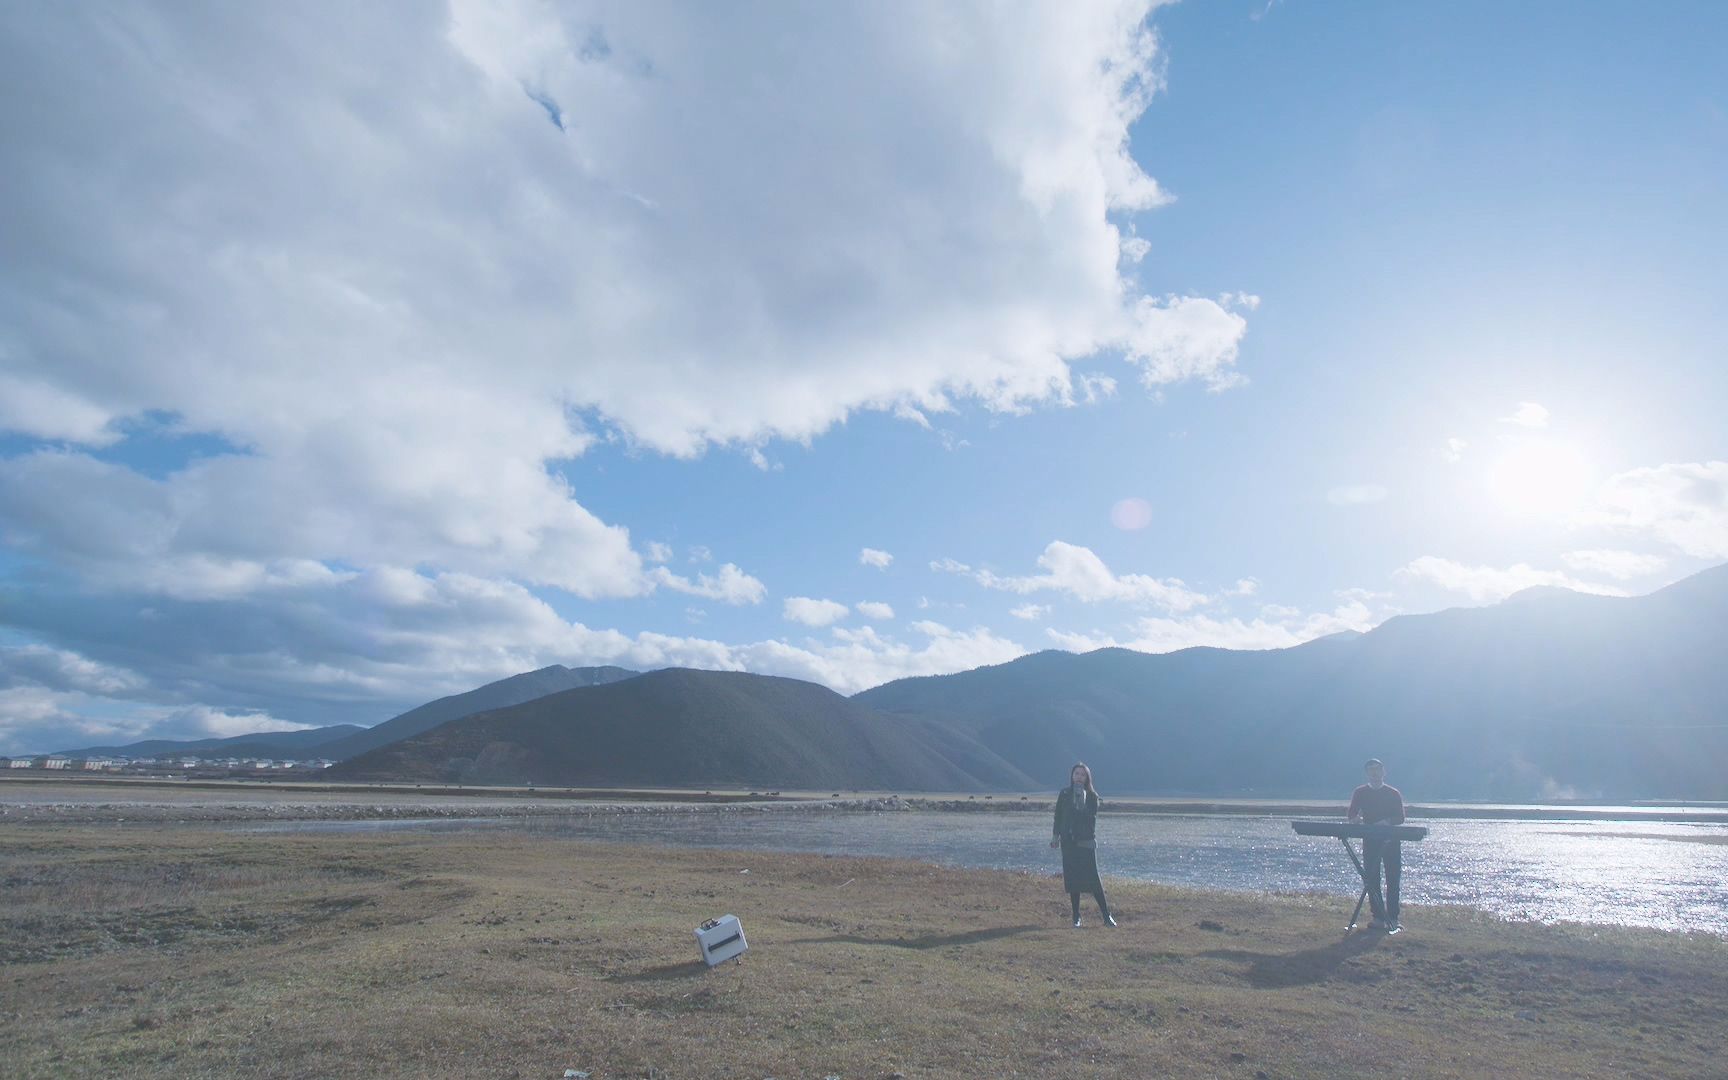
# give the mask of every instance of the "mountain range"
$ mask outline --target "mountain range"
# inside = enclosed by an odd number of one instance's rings
[[[847,698],[814,684],[769,676],[671,669],[640,675],[620,668],[546,668],[431,703],[367,730],[330,741],[333,778],[567,785],[1021,791],[1058,788],[1075,759],[1089,761],[1106,790],[1141,794],[1337,796],[1358,782],[1362,760],[1380,756],[1409,797],[1424,799],[1728,799],[1728,565],[1640,597],[1608,597],[1547,588],[1528,590],[1496,605],[1396,617],[1367,633],[1334,635],[1288,649],[1257,651],[1193,648],[1160,655],[1110,648],[1084,654],[1048,651],[957,674],[898,680]]]
[[[1170,793],[1336,794],[1342,784],[1354,784],[1366,757],[1386,759],[1395,782],[1429,798],[1728,798],[1728,565],[1708,570],[1644,597],[1610,597],[1553,589],[1531,589],[1493,606],[1396,617],[1367,633],[1335,635],[1283,650],[1251,652],[1198,648],[1154,656],[1112,648],[1079,655],[1051,651],[956,675],[894,681],[852,699],[889,715],[940,717],[1039,779],[1059,785],[1068,762],[1085,758],[1123,790]]]
[[[775,787],[916,790],[969,790],[1031,787],[1034,782],[972,739],[929,721],[878,714],[814,683],[746,673],[667,669],[604,685],[558,693],[516,706],[483,712],[363,754],[328,770],[333,779],[686,787]]]
[[[344,725],[196,740],[148,740],[125,745],[90,747],[57,752],[66,756],[124,756],[138,758],[169,754],[194,754],[211,757],[311,758],[341,760],[477,712],[521,703],[563,690],[621,680],[638,672],[611,666],[573,668],[553,665],[489,683],[473,690],[438,698],[373,726]]]
[[[633,677],[638,672],[614,666],[576,667],[552,665],[487,684],[477,689],[436,699],[360,732],[324,745],[320,756],[342,760],[430,730],[450,721],[485,711],[519,704],[571,689],[601,685]]]

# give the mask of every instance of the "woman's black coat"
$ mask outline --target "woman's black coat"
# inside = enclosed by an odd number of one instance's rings
[[[1089,790],[1085,792],[1083,806],[1075,806],[1073,787],[1062,789],[1057,798],[1054,823],[1053,837],[1064,842],[1078,841],[1084,844],[1095,841],[1096,818],[1099,804],[1097,795]]]
[[[1060,792],[1057,798],[1053,835],[1060,842],[1063,864],[1064,888],[1069,893],[1090,892],[1101,895],[1101,886],[1096,862],[1095,839],[1096,818],[1099,804],[1095,793],[1087,791],[1080,805],[1076,805],[1072,786]]]

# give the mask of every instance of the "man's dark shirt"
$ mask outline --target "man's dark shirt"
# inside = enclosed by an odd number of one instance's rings
[[[1378,789],[1365,783],[1354,790],[1347,817],[1353,819],[1359,817],[1366,823],[1401,824],[1406,820],[1401,793],[1389,784],[1382,784]]]

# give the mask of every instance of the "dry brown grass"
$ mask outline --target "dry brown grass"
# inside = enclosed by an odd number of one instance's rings
[[[1049,878],[840,858],[627,848],[513,835],[236,835],[212,831],[35,827],[1,832],[0,1072],[9,1077],[559,1077],[570,1067],[601,1077],[976,1077],[1721,1076],[1728,1044],[1728,942],[1714,938],[1505,924],[1466,910],[1412,909],[1405,935],[1340,938],[1341,899],[1204,894],[1116,883],[1120,929],[1066,927],[1066,899]],[[741,916],[752,946],[743,963],[707,971],[696,959],[691,927],[723,911]]]

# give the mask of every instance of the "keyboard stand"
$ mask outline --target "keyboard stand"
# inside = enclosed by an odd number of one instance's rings
[[[1339,837],[1340,841],[1356,869],[1363,886],[1359,897],[1346,928],[1348,934],[1356,929],[1360,913],[1368,895],[1369,887],[1367,872],[1363,863],[1346,837]]]

